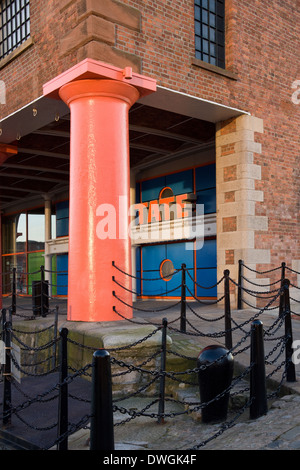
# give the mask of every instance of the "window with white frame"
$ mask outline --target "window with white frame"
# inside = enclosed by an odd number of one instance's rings
[[[0,3],[0,59],[3,59],[30,37],[30,11],[29,0],[2,0]]]

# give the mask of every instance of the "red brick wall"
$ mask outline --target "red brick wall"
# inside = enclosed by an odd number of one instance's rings
[[[273,267],[285,259],[290,264],[292,259],[300,259],[299,224],[300,195],[299,152],[300,106],[292,102],[292,83],[300,77],[300,2],[294,0],[265,2],[257,0],[226,0],[226,52],[227,68],[238,75],[237,81],[192,65],[194,54],[193,9],[193,1],[188,0],[176,1],[153,1],[123,0],[127,4],[139,9],[142,14],[142,33],[129,34],[123,27],[117,27],[117,35],[118,47],[131,52],[138,51],[142,58],[143,67],[142,72],[158,79],[158,84],[207,99],[245,110],[264,120],[264,135],[257,135],[257,141],[262,143],[262,155],[255,155],[255,163],[262,166],[262,180],[256,182],[256,189],[264,190],[264,202],[256,203],[257,215],[266,215],[269,219],[269,232],[257,232],[255,242],[256,248],[271,249],[271,259]],[[267,267],[258,265],[257,269],[262,270]],[[225,176],[230,179],[233,175],[229,174]]]

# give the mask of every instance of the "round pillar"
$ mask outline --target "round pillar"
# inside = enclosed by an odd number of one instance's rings
[[[70,152],[70,197],[69,222],[68,312],[68,320],[77,321],[113,321],[123,319],[114,312],[114,308],[127,318],[132,317],[132,309],[124,304],[132,305],[131,279],[113,267],[112,262],[126,273],[131,273],[131,245],[129,232],[130,178],[128,112],[130,108],[139,97],[139,91],[134,87],[121,81],[106,79],[80,79],[64,84],[59,91],[60,98],[70,107],[71,117]],[[113,276],[125,289],[121,288],[112,280]],[[113,290],[124,303],[120,303],[113,294]]]

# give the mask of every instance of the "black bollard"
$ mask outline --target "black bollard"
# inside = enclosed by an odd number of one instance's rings
[[[229,279],[230,271],[228,270],[224,270],[224,298],[225,296],[224,305],[225,329],[225,347],[229,349],[233,348],[232,347],[232,337],[231,316],[230,294],[230,290]]]
[[[167,325],[168,323],[166,318],[163,318],[162,324],[163,324],[162,334],[161,361],[161,365],[160,374],[161,372],[160,381],[160,392],[159,396],[158,421],[159,425],[164,423],[164,417],[163,417],[165,410],[165,382],[166,360],[166,355],[167,333]]]
[[[59,439],[58,450],[68,450],[68,388],[68,384],[66,380],[68,375],[68,353],[67,349],[68,343],[68,329],[63,327],[60,331],[60,351],[59,386],[58,421],[58,437]]]
[[[259,320],[254,320],[251,325],[251,341],[250,360],[251,364],[250,379],[250,419],[256,419],[267,413],[268,409],[267,400],[266,377],[265,370],[265,364],[263,323]]]
[[[284,290],[283,298],[284,296],[283,305],[283,311],[285,322],[285,328],[286,346],[285,350],[286,358],[286,378],[287,382],[296,382],[296,376],[295,365],[292,360],[293,352],[293,338],[292,325],[290,305],[290,297],[289,290],[290,282],[287,278],[282,281],[282,286]]]
[[[91,416],[90,450],[105,451],[109,451],[114,450],[114,434],[113,413],[112,390],[110,355],[106,350],[102,349],[94,352],[93,357],[92,386]]]
[[[227,416],[229,397],[229,391],[225,392],[231,385],[233,374],[233,355],[225,348],[218,345],[211,345],[204,348],[199,354],[197,362],[197,367],[200,369],[198,374],[201,404],[208,403],[207,405],[202,408],[202,420],[204,423],[219,422],[225,420]],[[215,398],[219,396],[221,398]]]

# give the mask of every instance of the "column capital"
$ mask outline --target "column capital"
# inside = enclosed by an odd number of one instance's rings
[[[84,98],[96,97],[118,99],[127,103],[131,107],[140,97],[139,91],[134,86],[120,81],[101,79],[83,79],[70,82],[62,86],[59,91],[60,98],[69,106],[73,101]]]
[[[95,60],[87,58],[82,61],[45,84],[43,87],[43,94],[48,97],[60,99],[59,91],[66,84],[80,80],[89,80],[94,79],[103,80],[108,79],[128,84],[137,89],[139,93],[139,97],[143,97],[156,91],[156,80],[133,72],[130,67],[126,67],[123,69]]]

